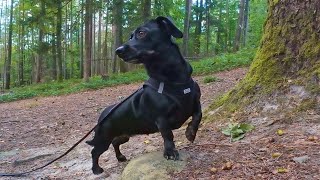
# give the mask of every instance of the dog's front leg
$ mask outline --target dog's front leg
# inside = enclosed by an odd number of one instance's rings
[[[160,119],[157,123],[158,128],[163,138],[164,142],[164,152],[163,154],[166,159],[178,160],[179,158],[179,154],[175,147],[175,145],[173,141],[174,136],[171,129],[166,121],[166,119]]]
[[[191,142],[193,142],[196,136],[197,131],[201,120],[202,118],[202,113],[200,101],[197,100],[194,106],[194,112],[192,116],[192,120],[188,125],[185,134],[187,139]]]

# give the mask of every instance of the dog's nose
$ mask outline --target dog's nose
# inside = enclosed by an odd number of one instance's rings
[[[124,53],[125,47],[123,46],[119,46],[121,47],[118,47],[115,51],[117,55],[123,54]]]

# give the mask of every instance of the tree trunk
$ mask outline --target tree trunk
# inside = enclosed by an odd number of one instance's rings
[[[192,0],[185,0],[185,11],[184,24],[184,28],[183,41],[182,52],[184,56],[188,56],[188,48],[189,34],[190,24],[191,10]]]
[[[10,78],[11,72],[12,50],[12,43],[13,25],[13,5],[14,1],[12,0],[11,1],[10,13],[9,28],[8,46],[8,53],[7,58],[5,62],[5,89],[10,89]]]
[[[19,54],[18,69],[18,81],[20,86],[24,85],[24,42],[25,26],[22,22],[20,25],[21,26],[20,28],[21,30],[19,34],[19,42],[20,46],[19,47],[20,51]],[[23,1],[21,7],[20,12],[22,12],[22,16],[20,18],[23,22],[25,14],[24,6],[24,2]],[[1,35],[0,37],[1,39]]]
[[[115,32],[114,39],[114,50],[122,44],[122,30],[123,12],[123,4],[124,4],[123,0],[115,0],[114,8],[113,11],[114,11],[113,15],[114,21],[113,19],[114,34]],[[119,63],[120,72],[127,72],[128,70],[128,65],[123,61],[118,58],[117,57],[115,53],[113,53],[113,60],[115,64],[117,60]]]
[[[84,7],[83,9],[84,0],[81,0],[81,19],[80,24],[81,22],[80,27],[80,61],[79,65],[80,69],[80,78],[83,78],[84,76],[84,20],[83,22],[84,16]]]
[[[142,3],[142,18],[145,23],[151,16],[151,0],[143,0]]]
[[[282,117],[301,115],[307,113],[320,113],[320,36],[319,32],[320,26],[320,1],[311,1],[291,0],[279,1],[269,0],[269,6],[268,17],[264,27],[264,34],[261,43],[254,60],[246,76],[235,88],[213,104],[211,108],[219,107],[221,113],[222,109],[229,113],[237,111],[237,114],[252,116],[261,113],[268,113],[280,118],[280,112],[285,116]]]
[[[61,46],[62,40],[62,0],[57,0],[57,24],[56,28],[57,36],[57,42],[56,40],[57,46],[57,79],[58,81],[62,81],[63,79],[62,60],[62,44]]]
[[[241,0],[240,2],[239,11],[238,23],[237,25],[236,34],[235,38],[233,52],[234,50],[234,52],[239,50],[240,46],[241,36],[243,29],[243,21],[245,4],[245,0]]]
[[[40,13],[39,24],[39,28],[38,45],[38,50],[37,55],[39,56],[36,58],[37,62],[36,60],[35,82],[38,83],[41,81],[42,68],[44,52],[44,44],[43,40],[44,34],[44,25],[45,7],[45,2],[42,0],[40,2],[41,11]]]
[[[85,53],[84,72],[84,81],[87,82],[89,81],[89,77],[91,76],[91,72],[92,50],[92,0],[86,0],[86,4],[85,7],[86,11],[85,16]]]
[[[103,63],[104,65],[101,70],[101,74],[105,76],[106,75],[108,74],[109,62],[108,45],[108,27],[109,23],[108,25],[109,19],[109,11],[108,11],[109,9],[107,8],[105,23],[105,31],[104,44],[102,56],[103,56]]]
[[[246,0],[245,3],[244,15],[243,26],[243,30],[242,34],[243,32],[242,39],[242,46],[245,47],[247,38],[248,25],[249,15],[249,5],[250,1],[248,0]]]
[[[97,55],[97,60],[96,64],[97,64],[96,70],[98,75],[101,75],[101,68],[99,67],[103,66],[102,55],[102,39],[101,41],[102,35],[102,10],[100,6],[99,10],[98,21],[98,34]],[[101,5],[102,7],[102,4]]]
[[[200,44],[201,46],[200,39],[202,26],[201,22],[202,24],[203,12],[203,0],[201,0],[199,1],[201,2],[197,1],[197,18],[195,30],[194,48],[195,55],[198,56],[200,55]]]

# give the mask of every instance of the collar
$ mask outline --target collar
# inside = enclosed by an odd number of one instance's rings
[[[150,87],[158,92],[158,93],[162,94],[166,94],[178,96],[183,96],[188,95],[192,92],[194,91],[194,82],[190,77],[190,80],[185,83],[172,83],[159,81],[153,78],[150,78],[143,84]]]

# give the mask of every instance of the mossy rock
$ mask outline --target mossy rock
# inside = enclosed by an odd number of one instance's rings
[[[179,151],[180,157],[180,159],[176,161],[170,160],[165,159],[162,152],[154,152],[142,155],[142,156],[135,158],[129,162],[122,173],[121,178],[121,180],[159,180],[170,179],[169,173],[176,173],[181,172],[186,165],[187,164],[187,160],[189,156],[186,153]]]

